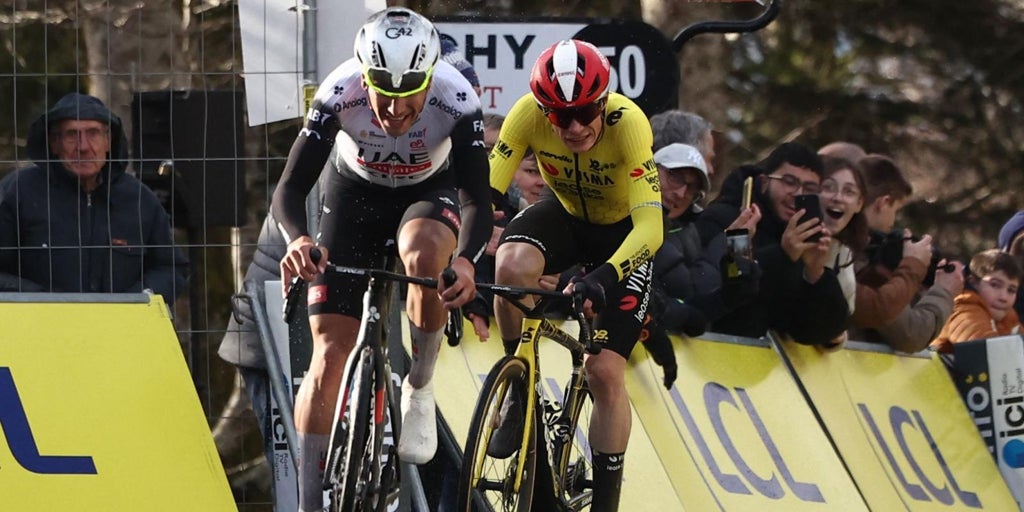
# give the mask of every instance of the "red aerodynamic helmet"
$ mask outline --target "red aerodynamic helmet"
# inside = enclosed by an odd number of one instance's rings
[[[594,46],[588,42],[572,39],[558,42],[543,51],[535,63],[531,73],[530,86],[535,99],[543,107],[550,109],[576,108],[593,103],[607,96],[610,82],[610,64],[604,55]]]

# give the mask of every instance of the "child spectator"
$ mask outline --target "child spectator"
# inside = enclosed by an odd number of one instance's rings
[[[1021,267],[1014,257],[997,249],[990,249],[977,254],[970,260],[967,282],[967,289],[955,299],[953,312],[937,338],[930,345],[941,353],[952,353],[952,344],[965,341],[989,338],[1019,333],[1021,328],[1019,317],[1012,307],[1019,286],[1022,272]]]
[[[999,249],[1017,258],[1018,262],[1024,267],[1024,210],[1020,210],[1014,215],[1004,224],[999,233],[998,238]],[[1024,318],[1024,295],[1019,288],[1015,303],[1014,308],[1020,318]]]

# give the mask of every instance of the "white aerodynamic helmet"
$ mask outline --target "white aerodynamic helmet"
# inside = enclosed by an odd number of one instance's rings
[[[440,54],[440,38],[433,24],[423,16],[407,8],[393,7],[381,11],[371,16],[357,34],[354,45],[355,53],[362,66],[364,76],[369,86],[388,96],[407,96],[420,92],[426,88]]]

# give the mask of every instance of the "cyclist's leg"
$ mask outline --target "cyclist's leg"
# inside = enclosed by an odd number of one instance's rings
[[[360,321],[356,318],[339,314],[320,314],[309,317],[313,338],[313,349],[310,365],[304,377],[295,400],[295,423],[299,446],[298,476],[300,489],[300,511],[322,509],[323,472],[336,403],[347,358],[352,349]]]
[[[631,409],[624,382],[624,373],[627,362],[620,354],[604,349],[600,354],[588,357],[585,367],[594,404],[590,421],[589,437],[592,453],[594,476],[594,496],[592,508],[593,512],[617,510],[620,490],[624,456],[627,446],[631,428]]]
[[[495,272],[495,283],[521,287],[538,288],[541,275],[558,273],[574,264],[575,248],[572,227],[576,222],[564,209],[555,198],[541,200],[526,208],[510,221],[504,232],[496,253]],[[510,303],[499,297],[495,297],[494,314],[507,353],[512,353],[518,344],[523,314]],[[525,297],[522,302],[529,307],[534,303],[533,297]]]
[[[362,297],[367,285],[367,278],[338,273],[319,274],[310,285],[307,299],[313,343],[311,362],[296,398],[295,420],[299,443],[299,459],[298,474],[301,510],[317,510],[322,507],[322,485],[324,465],[338,395],[346,363],[355,341],[360,324],[362,311]],[[401,213],[389,201],[367,189],[353,184],[335,172],[325,173],[325,195],[320,227],[321,237],[319,243],[327,247],[331,263],[355,267],[367,267],[379,264],[389,230],[382,230],[380,226],[397,226]]]
[[[601,353],[588,358],[585,363],[586,374],[594,402],[589,432],[594,474],[594,488],[592,512],[616,511],[618,507],[625,454],[631,429],[631,410],[624,378],[628,357],[638,338],[647,309],[653,264],[648,262],[641,265],[630,275],[607,291],[607,307],[595,321],[595,332],[605,331],[608,341]]]
[[[399,456],[405,461],[422,465],[433,458],[437,448],[436,417],[432,379],[446,320],[446,314],[436,290],[410,284],[407,297],[407,308],[412,348],[412,362],[409,373],[403,383],[402,398],[403,427],[398,449]],[[456,248],[458,225],[452,220],[457,218],[458,212],[448,205],[457,204],[457,198],[451,190],[428,190],[406,209],[398,231],[398,250],[407,274],[411,276],[437,278],[448,264]]]

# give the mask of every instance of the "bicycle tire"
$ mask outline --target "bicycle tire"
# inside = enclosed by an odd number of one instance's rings
[[[555,472],[561,494],[560,499],[567,509],[573,511],[585,510],[590,504],[593,492],[593,468],[589,445],[585,440],[586,432],[580,432],[579,421],[584,414],[589,417],[593,407],[592,397],[585,383],[578,393],[582,396],[571,397],[566,393],[566,405],[570,409],[565,412],[565,433],[551,432],[553,437],[564,435],[558,445],[558,453],[554,454],[554,460],[558,462]]]
[[[487,456],[487,445],[493,431],[497,428],[496,421],[508,388],[516,383],[525,383],[527,376],[527,367],[524,361],[513,356],[504,356],[490,371],[480,392],[469,430],[460,472],[457,510],[467,512],[478,510],[484,512],[528,512],[532,503],[537,453],[537,418],[535,414],[533,427],[528,429],[526,446],[527,452],[524,467],[517,467],[522,445],[508,458],[500,459]],[[519,493],[513,493],[512,487],[518,473],[522,473]]]
[[[338,512],[353,512],[361,510],[365,496],[360,495],[366,490],[368,478],[367,471],[373,449],[368,444],[372,439],[370,431],[373,427],[370,422],[370,410],[373,392],[373,377],[374,367],[372,359],[373,354],[371,350],[361,352],[348,404],[349,416],[347,434],[347,441],[344,445],[344,453],[339,458],[340,486],[336,487],[332,502],[332,510]],[[361,480],[364,487],[361,493],[358,485]]]

